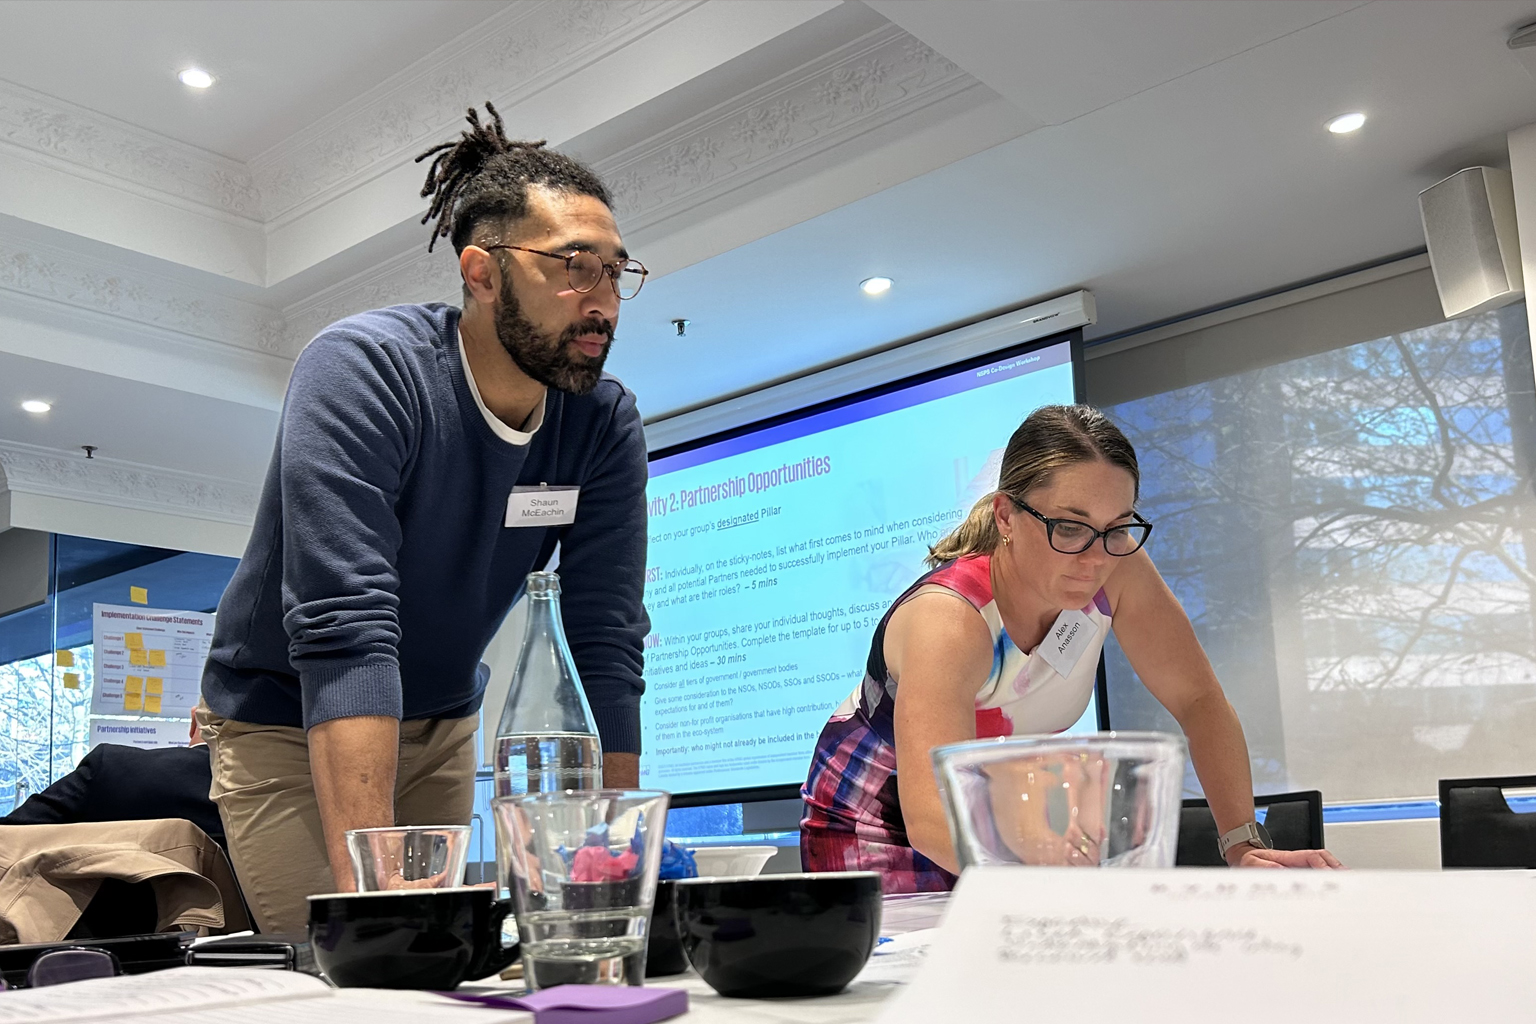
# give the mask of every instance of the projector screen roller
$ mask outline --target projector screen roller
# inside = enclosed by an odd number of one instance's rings
[[[995,488],[1003,447],[1027,414],[1040,405],[1075,402],[1073,337],[1058,337],[976,363],[947,369],[778,419],[653,454],[648,487],[649,547],[645,599],[653,630],[647,638],[641,785],[687,794],[797,785],[804,781],[814,743],[828,717],[862,679],[873,630],[894,599],[924,572],[927,547],[955,526],[979,497]],[[1096,700],[1073,731],[1097,726]]]

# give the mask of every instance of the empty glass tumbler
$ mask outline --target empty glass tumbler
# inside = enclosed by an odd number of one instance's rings
[[[669,798],[666,792],[591,790],[531,794],[494,799],[499,864],[508,875],[500,881],[512,891],[521,941],[525,982],[532,991],[562,984],[643,984],[650,914],[654,900]]]
[[[1174,867],[1186,750],[1182,737],[1154,732],[1109,732],[1070,736],[1018,736],[972,741],[934,748],[932,755],[960,867],[1004,864],[1008,865],[1170,868]]]
[[[469,851],[470,826],[442,825],[370,828],[347,831],[346,838],[358,891],[456,887],[463,884]]]

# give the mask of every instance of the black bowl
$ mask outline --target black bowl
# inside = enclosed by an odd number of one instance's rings
[[[501,928],[511,902],[498,900],[490,888],[453,888],[318,895],[309,897],[309,934],[315,961],[334,986],[450,990],[465,982],[503,970],[516,960],[520,949],[501,945]]]
[[[680,974],[687,971],[689,964],[681,943],[675,911],[675,889],[677,880],[661,879],[657,884],[647,943],[646,978]]]
[[[675,882],[676,917],[684,951],[696,972],[721,995],[748,998],[828,995],[841,991],[862,970],[877,942],[881,919],[881,880],[876,872],[837,872],[833,873],[769,875],[734,879],[685,879]]]

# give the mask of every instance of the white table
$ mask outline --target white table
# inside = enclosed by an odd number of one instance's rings
[[[721,997],[691,970],[683,975],[653,980],[648,985],[685,990],[689,995],[690,1012],[677,1020],[678,1024],[865,1024],[875,1019],[885,1001],[903,985],[914,969],[911,959],[875,956],[850,986],[838,995],[811,998],[743,999]],[[888,897],[884,906],[882,936],[904,935],[936,926],[948,899],[948,893],[911,897]],[[461,991],[474,992],[522,991],[521,982],[500,982],[492,981],[462,985]]]
[[[650,981],[647,986],[681,989],[688,993],[690,1012],[676,1020],[678,1024],[865,1024],[875,1019],[884,1001],[902,986],[902,981],[880,977],[878,969],[865,971],[875,977],[857,979],[838,995],[811,998],[743,999],[720,996],[691,970],[687,974]],[[463,992],[522,994],[521,982],[492,982],[467,983],[459,989]],[[397,1000],[406,994],[394,990],[367,990],[382,997]],[[407,998],[419,997],[436,1000],[436,995],[411,993]]]
[[[679,988],[688,992],[690,1012],[677,1020],[678,1024],[863,1024],[874,1020],[886,998],[901,986],[895,981],[856,981],[838,995],[814,998],[756,999],[739,999],[720,996],[691,971],[686,975],[652,982],[656,987]]]

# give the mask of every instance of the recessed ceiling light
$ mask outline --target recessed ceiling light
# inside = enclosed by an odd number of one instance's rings
[[[859,287],[866,295],[875,296],[886,293],[892,286],[892,280],[885,277],[872,277],[862,281]]]
[[[1336,117],[1327,122],[1326,126],[1329,131],[1336,134],[1344,134],[1353,132],[1362,127],[1366,120],[1366,116],[1360,112],[1351,112]]]
[[[195,89],[205,89],[213,84],[214,78],[206,71],[196,67],[190,67],[181,71],[178,75],[179,80],[184,84]]]
[[[26,400],[21,403],[21,407],[24,411],[37,414],[46,413],[51,410],[51,404],[47,402],[39,400]]]

